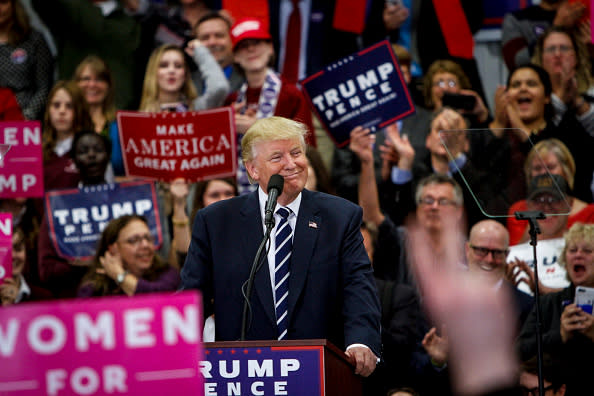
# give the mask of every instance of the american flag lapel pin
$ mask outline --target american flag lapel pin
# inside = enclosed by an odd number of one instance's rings
[[[318,228],[318,224],[315,222],[311,220],[309,220],[308,226],[311,228],[317,229]]]

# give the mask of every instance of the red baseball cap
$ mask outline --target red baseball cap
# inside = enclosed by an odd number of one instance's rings
[[[242,41],[246,39],[254,39],[271,40],[272,37],[264,26],[263,22],[255,18],[243,18],[235,23],[232,27],[230,32],[231,36],[233,50],[235,50],[236,46]]]

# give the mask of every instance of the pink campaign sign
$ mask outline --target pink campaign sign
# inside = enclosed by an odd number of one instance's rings
[[[0,156],[0,198],[35,197],[43,197],[44,193],[43,184],[43,170],[41,128],[39,121],[22,121],[18,122],[0,122],[0,145],[10,147],[6,153]]]
[[[9,213],[0,213],[0,284],[3,278],[8,278],[12,276],[12,215]]]
[[[199,372],[198,362],[204,359],[201,344],[202,325],[201,298],[195,291],[175,294],[157,294],[131,297],[112,297],[17,305],[0,310],[0,359],[2,366],[0,373],[0,395],[87,395],[142,394],[161,395],[172,394],[203,395],[203,379]]]

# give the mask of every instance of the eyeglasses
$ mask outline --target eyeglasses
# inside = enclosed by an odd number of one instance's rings
[[[508,253],[508,250],[493,249],[477,246],[470,244],[469,246],[473,249],[474,253],[481,258],[482,258],[486,257],[490,252],[494,260],[502,260],[506,258]]]
[[[445,198],[441,198],[437,199],[431,196],[424,196],[426,197],[422,197],[416,202],[420,205],[432,206],[436,201],[439,206],[446,206],[451,205],[453,206],[457,204],[452,200]]]
[[[443,88],[454,88],[458,86],[458,82],[454,80],[450,79],[446,80],[439,80],[433,83],[433,86]]]
[[[135,246],[140,244],[143,240],[149,243],[150,244],[154,244],[154,239],[153,235],[149,234],[146,234],[142,235],[135,235],[128,238],[123,241],[125,243]]]
[[[532,388],[527,388],[522,386],[521,388],[523,396],[540,396],[538,387]],[[554,390],[553,385],[549,385],[549,386],[542,388],[546,395],[546,393],[550,390]]]
[[[569,52],[574,50],[572,46],[564,45],[560,45],[556,46],[551,46],[543,48],[543,52],[546,54],[553,54],[557,52],[558,49],[560,53],[564,54],[569,53]]]

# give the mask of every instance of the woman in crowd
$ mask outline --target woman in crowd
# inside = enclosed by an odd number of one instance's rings
[[[318,150],[311,146],[306,146],[306,155],[308,162],[308,176],[305,188],[312,191],[318,191],[330,194],[334,194],[334,189],[332,185],[330,175],[326,167]]]
[[[564,144],[557,139],[552,138],[540,141],[534,146],[527,156],[524,167],[524,174],[528,183],[536,176],[547,174],[547,170],[550,174],[562,176],[572,192],[574,188],[574,178],[576,170],[575,162],[572,155]],[[513,214],[517,211],[527,211],[526,200],[522,200],[513,204],[509,209],[507,221],[507,227],[510,234],[510,245],[513,245],[528,241],[527,225],[526,221],[517,220]],[[571,206],[567,226],[569,229],[575,222],[588,223],[594,223],[594,204],[589,204],[573,196],[573,195],[566,195],[566,200]]]
[[[591,357],[594,353],[594,316],[584,311],[574,303],[576,286],[594,287],[594,225],[590,224],[575,223],[565,235],[565,246],[560,257],[560,262],[565,268],[571,285],[559,292],[547,294],[541,297],[541,311],[540,318],[542,329],[543,350],[560,359],[566,369],[567,379],[567,395],[585,395],[591,393],[592,388],[590,378],[593,367]],[[534,310],[527,319],[517,341],[517,345],[522,359],[528,359],[536,354],[536,314]]]
[[[177,179],[172,182],[170,186],[170,192],[173,206],[171,220],[173,231],[172,247],[170,257],[170,263],[178,268],[183,266],[190,242],[191,236],[191,227],[197,211],[218,201],[231,198],[238,195],[237,188],[234,178],[221,178],[202,181],[194,184],[190,187],[183,179]],[[188,196],[193,197],[189,207],[188,206]]]
[[[580,123],[589,134],[594,136],[594,108],[583,95],[593,96],[594,92],[594,81],[591,74],[591,68],[590,55],[585,44],[579,40],[574,32],[566,28],[554,25],[539,37],[533,58],[533,63],[543,67],[547,72],[551,80],[553,92],[551,96],[553,106],[555,110],[554,122],[558,124],[568,111],[577,118]]]
[[[0,301],[2,306],[10,305],[28,301],[34,301],[48,299],[52,297],[50,292],[31,283],[25,274],[28,257],[28,252],[25,234],[19,226],[13,226],[12,237],[12,275],[11,277],[0,280]]]
[[[87,270],[89,262],[81,259],[69,260],[59,255],[50,239],[47,216],[53,216],[48,212],[40,227],[38,250],[39,258],[39,276],[45,287],[49,289],[58,297],[74,297],[80,282]],[[109,156],[111,152],[110,141],[104,136],[91,129],[77,133],[73,139],[70,155],[80,175],[79,187],[91,186],[105,184],[105,171],[109,163]]]
[[[0,3],[0,45],[0,82],[0,86],[10,88],[15,94],[18,102],[25,117],[30,120],[37,120],[41,118],[51,84],[53,80],[53,58],[42,34],[30,28],[29,19],[19,0],[5,0]]]
[[[309,132],[306,138],[308,144],[315,146],[315,138],[310,106],[297,86],[286,81],[274,72],[273,67],[275,54],[271,36],[259,20],[248,18],[237,22],[231,29],[231,36],[235,61],[246,79],[240,90],[231,94],[227,99],[227,104],[233,104],[236,113],[235,120],[239,143],[242,136],[257,119],[273,116],[282,116],[302,122],[307,125]],[[240,194],[255,190],[258,185],[250,185],[247,176],[244,166],[239,155],[238,172],[238,185]]]
[[[72,139],[78,131],[94,128],[81,92],[75,82],[59,81],[54,86],[50,92],[44,118],[43,132],[44,186],[46,191],[54,189],[75,187],[79,180],[79,174],[69,154],[72,146]]]
[[[207,48],[200,44],[199,40],[192,40],[188,45],[186,51],[194,60],[198,66],[203,77],[206,88],[204,95],[198,96],[196,89],[191,79],[191,73],[183,51],[180,47],[170,44],[166,44],[159,47],[151,54],[146,70],[140,106],[140,111],[176,111],[201,110],[216,107],[227,94],[229,89],[227,81],[220,67]]]
[[[434,112],[438,112],[444,105],[443,100],[444,94],[458,94],[470,96],[474,97],[474,107],[469,109],[455,108],[468,118],[474,127],[483,124],[488,121],[489,115],[488,110],[483,101],[476,91],[472,90],[469,79],[460,66],[456,63],[450,60],[437,60],[431,64],[424,77],[423,82],[423,93],[426,107]]]
[[[508,189],[503,193],[507,195],[510,203],[524,198],[526,185],[524,177],[515,170],[523,168],[526,156],[534,144],[545,139],[556,138],[565,144],[573,156],[576,167],[573,195],[587,202],[592,202],[592,195],[589,187],[592,180],[592,173],[594,169],[594,163],[591,159],[591,154],[594,150],[594,138],[590,136],[573,116],[566,114],[558,125],[553,122],[554,112],[551,102],[552,86],[547,72],[539,66],[529,64],[517,68],[510,73],[508,80],[507,88],[499,87],[495,95],[496,108],[494,120],[490,125],[491,130],[503,134],[503,128],[512,128],[513,132],[507,134],[512,146],[512,153],[509,169],[513,172]]]
[[[153,235],[151,234],[145,218],[137,215],[125,215],[111,221],[102,232],[92,264],[84,278],[78,293],[78,297],[85,297],[115,295],[126,295],[131,296],[135,294],[176,290],[180,281],[178,270],[169,265],[156,254]]]
[[[23,234],[23,242],[28,253],[26,259],[23,273],[29,283],[37,285],[39,283],[37,263],[37,245],[38,237],[42,216],[41,202],[32,198],[0,198],[0,212],[11,213],[13,228],[20,230]]]
[[[114,97],[114,87],[112,75],[106,63],[100,57],[93,55],[89,55],[80,62],[74,73],[74,78],[83,94],[86,103],[93,123],[95,132],[107,135],[109,130],[109,124],[115,120],[115,115],[116,111]]]

